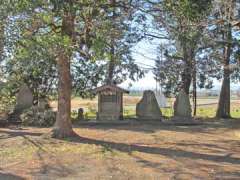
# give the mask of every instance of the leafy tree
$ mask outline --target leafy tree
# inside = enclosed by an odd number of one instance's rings
[[[8,63],[8,69],[14,68],[13,61],[17,62],[18,69],[13,73],[31,71],[29,75],[23,74],[16,76],[16,78],[21,78],[26,81],[31,80],[30,85],[35,83],[38,90],[42,82],[46,82],[45,76],[51,73],[51,78],[47,80],[50,84],[57,80],[58,86],[58,109],[56,122],[52,131],[53,137],[61,138],[74,135],[71,125],[70,116],[70,107],[72,85],[76,90],[86,89],[90,86],[95,86],[103,74],[102,65],[97,61],[105,58],[108,53],[104,54],[103,47],[105,47],[104,31],[108,30],[106,25],[109,24],[109,9],[113,8],[112,4],[105,0],[98,1],[86,0],[82,0],[78,1],[74,0],[56,0],[44,1],[38,0],[33,2],[21,0],[17,2],[17,8],[19,12],[14,19],[14,23],[19,29],[17,41],[14,51],[14,58]],[[90,84],[84,82],[77,76],[84,70],[90,70],[86,76],[89,77],[90,73],[95,73],[96,76],[92,79]],[[114,6],[118,9],[120,7],[126,7],[130,1],[117,1]],[[122,66],[128,68],[133,63],[128,63]],[[34,67],[32,63],[38,61],[36,64],[39,68]],[[23,67],[28,63],[31,64],[27,67]],[[42,68],[45,64],[49,68]],[[57,69],[57,79],[55,77]],[[80,87],[81,84],[86,87]],[[126,60],[129,55],[126,55]],[[40,73],[43,76],[39,77]],[[121,70],[121,73],[125,71]],[[72,84],[72,79],[74,80]]]
[[[225,1],[215,1],[215,8],[213,12],[213,17],[216,23],[212,27],[213,35],[212,37],[215,41],[216,46],[215,47],[217,54],[221,54],[220,58],[216,58],[222,63],[223,75],[223,79],[217,111],[216,116],[220,118],[230,118],[230,90],[231,74],[235,71],[236,67],[232,64],[237,64],[236,57],[239,51],[239,45],[238,41],[237,36],[234,36],[234,30],[232,24],[232,22],[235,17],[236,11],[235,7],[236,7],[236,0],[232,0],[227,2]]]

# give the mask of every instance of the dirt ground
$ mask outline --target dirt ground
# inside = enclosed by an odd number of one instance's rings
[[[88,179],[105,179],[124,180],[129,179],[133,180],[186,179],[240,179],[240,120],[230,120],[226,121],[209,121],[203,125],[193,126],[184,126],[164,125],[160,123],[139,123],[129,124],[79,125],[73,129],[78,133],[79,137],[69,139],[59,140],[45,138],[41,135],[49,131],[51,129],[26,127],[18,128],[14,127],[10,128],[0,128],[0,179],[41,179]]]

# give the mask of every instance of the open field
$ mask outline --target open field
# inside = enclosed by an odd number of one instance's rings
[[[206,118],[210,118],[214,117],[216,112],[218,100],[218,97],[206,97],[202,98],[198,98],[198,103],[197,116]],[[72,101],[72,110],[75,111],[80,107],[84,108],[84,109],[88,116],[93,117],[95,117],[97,109],[97,100],[96,98],[91,100],[89,99],[73,98]],[[135,110],[136,108],[136,104],[140,101],[141,97],[139,96],[124,96],[124,115],[128,117],[132,117],[136,114]],[[240,118],[240,100],[235,97],[236,98],[232,98],[231,103],[231,113],[233,118]],[[168,103],[168,108],[162,108],[163,115],[168,117],[173,115],[173,106],[174,98],[170,98],[172,99],[167,99]],[[52,100],[51,105],[55,110],[57,107],[57,102]]]
[[[92,126],[88,125],[75,127],[75,131],[78,133],[79,137],[70,139],[60,140],[50,139],[39,136],[51,130],[46,128],[37,128],[25,127],[21,129],[9,128],[0,128],[0,179],[63,179],[105,179],[123,180],[130,179],[139,180],[146,179],[150,180],[167,179],[240,179],[240,122],[236,120],[228,120],[226,121],[220,121],[198,126],[175,126],[165,125],[158,123],[143,123],[123,125],[98,125]]]

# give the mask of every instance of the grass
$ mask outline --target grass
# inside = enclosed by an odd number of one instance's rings
[[[86,119],[94,119],[96,118],[97,106],[97,100],[96,98],[91,100],[89,99],[74,98],[72,101],[72,106],[73,110],[72,114],[72,118],[76,118],[77,116],[77,109],[81,107],[85,109],[85,115]],[[217,97],[206,97],[204,98],[202,97],[198,99],[198,101],[199,106],[197,108],[197,117],[210,118],[211,118],[215,117],[217,107],[217,103],[218,101]],[[124,96],[124,109],[123,113],[125,118],[132,118],[136,117],[136,104],[140,101],[141,97],[139,96],[130,96],[126,95],[128,96]],[[240,109],[239,102],[236,97],[232,97],[231,110],[231,114],[233,118],[240,118]],[[169,117],[173,116],[173,108],[171,108],[173,104],[174,100],[174,98],[167,99],[169,107],[167,108],[161,108],[162,113],[164,117]],[[53,108],[55,103],[57,102],[52,102]]]

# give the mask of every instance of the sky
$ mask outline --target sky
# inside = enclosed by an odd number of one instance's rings
[[[147,40],[145,40],[140,42],[134,47],[133,52],[133,57],[138,65],[142,68],[144,69],[148,69],[154,66],[154,59],[156,59],[157,51],[157,47],[162,42],[158,40],[154,40],[151,42]],[[133,90],[155,90],[156,86],[156,81],[154,80],[154,76],[152,72],[150,70],[149,72],[145,74],[145,77],[135,82],[130,80],[128,80],[121,84],[120,86],[126,89]],[[220,92],[222,82],[218,80],[214,79],[213,80],[213,86],[212,90],[219,90]],[[235,83],[231,83],[231,89],[234,90],[238,90],[240,89],[239,85]],[[205,89],[200,89],[203,90]]]

